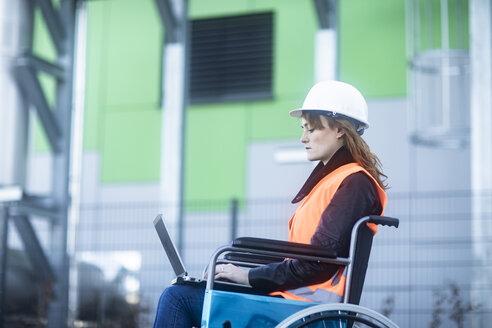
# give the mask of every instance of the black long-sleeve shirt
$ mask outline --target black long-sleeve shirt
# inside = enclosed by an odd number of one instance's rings
[[[356,221],[364,216],[381,214],[382,208],[377,192],[372,180],[363,172],[358,172],[346,177],[324,211],[319,224],[311,240],[310,244],[335,250],[338,256],[347,257],[349,249],[351,230]],[[338,265],[294,259],[278,263],[274,263],[249,270],[249,282],[253,287],[266,292],[291,289],[319,283],[329,280],[335,274],[339,267]],[[321,179],[334,170],[343,165],[354,162],[348,150],[344,146],[337,151],[325,166],[321,161],[311,174],[293,201],[295,203],[303,199]]]

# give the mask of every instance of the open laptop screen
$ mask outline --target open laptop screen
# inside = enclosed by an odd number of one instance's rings
[[[162,214],[159,214],[154,220],[154,225],[161,242],[170,262],[173,269],[177,277],[178,276],[182,276],[187,274],[183,263],[181,257],[180,257],[174,244],[163,221]]]

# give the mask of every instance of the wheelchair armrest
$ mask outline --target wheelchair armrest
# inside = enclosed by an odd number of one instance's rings
[[[337,256],[336,251],[330,249],[322,248],[308,244],[296,243],[278,240],[249,237],[241,237],[235,239],[232,243],[232,247],[269,251],[289,253],[295,255],[301,255],[316,256],[328,258],[336,258]]]
[[[366,222],[371,223],[373,223],[379,225],[391,226],[392,227],[398,228],[399,224],[399,220],[395,218],[383,216],[380,216],[372,215],[368,221]]]
[[[285,261],[283,260],[286,258],[273,256],[256,254],[250,254],[231,252],[232,253],[227,253],[224,257],[226,260],[233,261],[252,263],[262,264],[266,264]]]

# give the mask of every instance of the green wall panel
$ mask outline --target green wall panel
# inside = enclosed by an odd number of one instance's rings
[[[456,49],[469,49],[469,1],[453,1],[449,2],[449,17],[450,43],[450,47]]]
[[[421,33],[420,38],[420,49],[423,50],[433,49],[441,47],[441,30],[440,7],[440,2],[434,1],[419,0],[419,13],[421,21],[420,28]],[[428,10],[433,13],[433,18],[429,24],[428,16],[426,13]]]
[[[367,98],[404,96],[406,92],[406,65],[405,42],[405,19],[404,10],[405,4],[403,0],[375,0],[371,1],[361,0],[351,0],[339,2],[340,26],[340,79],[358,86]]]
[[[159,107],[159,95],[161,67],[162,29],[154,2],[150,0],[136,2],[129,0],[114,2],[90,2],[89,7],[89,40],[87,52],[87,76],[85,126],[85,149],[99,149],[101,153],[101,181],[111,183],[120,182],[158,181],[160,173],[160,141],[161,111]]]
[[[248,114],[250,117],[250,131],[248,134],[250,138],[250,141],[257,141],[273,139],[294,139],[298,137],[300,132],[300,124],[298,120],[289,116],[289,111],[293,109],[298,108],[302,105],[302,99],[305,95],[300,95],[289,99],[283,99],[275,102],[267,103],[257,103],[253,104],[248,107]]]
[[[250,9],[249,0],[236,0],[232,1],[216,0],[209,0],[205,1],[201,0],[193,0],[189,2],[189,9],[188,7],[189,16],[193,19],[202,18],[223,16],[230,15],[239,15],[244,13]]]
[[[314,80],[314,44],[315,32],[317,28],[317,22],[314,11],[312,1],[266,1],[265,6],[270,2],[276,5],[274,19],[275,19],[274,64],[274,87],[276,99],[302,94],[307,87],[311,86]]]
[[[265,1],[256,1],[254,7],[255,11],[274,11],[274,68],[274,97],[273,101],[254,102],[249,105],[248,115],[250,116],[250,122],[249,141],[257,141],[275,139],[297,138],[297,125],[296,120],[291,118],[288,113],[291,109],[299,107],[302,103],[303,97],[314,81],[314,41],[317,24],[313,4],[310,0],[305,2],[293,1],[269,0]]]
[[[440,2],[436,1],[419,0],[420,32],[420,50],[426,50],[442,48],[442,20],[440,14]],[[468,49],[469,45],[469,6],[468,1],[452,1],[448,3],[449,45],[451,49]]]
[[[104,124],[104,128],[101,132],[103,139],[103,150],[101,173],[102,181],[107,183],[124,182],[159,181],[160,163],[161,113],[153,108],[144,107],[136,108],[132,111],[116,111],[107,113]]]
[[[232,197],[244,197],[245,187],[244,177],[246,157],[247,109],[244,104],[230,104],[232,105],[196,106],[190,109],[187,116],[185,166],[185,199],[190,200],[215,200],[228,199]]]
[[[106,90],[106,78],[107,74],[106,67],[106,63],[108,59],[106,55],[107,51],[107,40],[108,38],[107,19],[110,9],[110,2],[106,1],[94,1],[89,3],[87,8],[88,12],[87,17],[87,40],[88,38],[86,53],[86,78],[84,128],[84,149],[98,149],[103,145],[100,141],[99,132],[104,128],[105,106],[104,102]]]
[[[158,105],[160,93],[159,91],[161,70],[162,40],[162,26],[153,0],[140,1],[128,0],[109,1],[111,7],[107,19],[107,26],[108,32],[106,58],[106,105],[151,103]]]

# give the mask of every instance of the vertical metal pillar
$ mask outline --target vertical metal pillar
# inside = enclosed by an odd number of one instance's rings
[[[61,135],[59,139],[60,152],[53,154],[52,179],[52,196],[58,207],[58,222],[51,227],[51,257],[57,280],[53,287],[53,291],[56,298],[50,304],[48,312],[48,327],[62,327],[67,325],[68,311],[69,261],[67,250],[68,211],[70,207],[69,180],[70,167],[72,111],[74,40],[75,10],[75,0],[64,0],[60,2],[59,15],[65,36],[63,47],[63,52],[59,53],[58,63],[63,69],[64,77],[57,80],[57,93],[54,111],[60,125]]]
[[[69,193],[71,197],[71,202],[69,206],[69,210],[67,227],[68,233],[68,240],[67,251],[71,259],[69,275],[69,314],[72,314],[74,318],[77,318],[78,301],[78,278],[76,244],[76,234],[80,211],[81,187],[83,152],[84,113],[85,103],[86,69],[87,37],[87,1],[77,1],[76,6],[75,15],[74,66],[73,99],[72,132],[70,162],[70,170]]]
[[[28,111],[27,104],[23,99],[18,91],[15,81],[11,75],[11,64],[21,52],[28,51],[32,44],[33,10],[29,0],[10,1],[6,0],[0,0],[0,97],[2,104],[0,111],[0,152],[1,156],[0,163],[0,328],[4,326],[5,312],[6,282],[8,259],[8,230],[9,213],[8,208],[12,201],[20,199],[25,182],[28,132]]]
[[[70,201],[69,186],[71,146],[73,69],[74,25],[75,0],[60,0],[58,6],[54,6],[52,0],[27,1],[31,8],[38,6],[57,52],[56,62],[49,62],[37,57],[32,50],[32,41],[16,59],[12,69],[18,86],[24,97],[35,109],[39,117],[52,150],[52,190],[48,196],[33,196],[26,193],[17,206],[9,211],[23,240],[26,250],[30,255],[39,254],[32,262],[35,270],[43,268],[46,273],[45,281],[53,281],[53,301],[49,303],[48,314],[48,327],[67,327],[68,307],[68,292],[69,258],[67,252],[67,232],[68,212]],[[31,222],[34,215],[48,219],[50,223],[50,240],[48,256],[44,256],[44,252],[37,238],[37,234]],[[54,108],[50,108],[38,77],[40,70],[56,79],[56,98]],[[33,16],[24,18],[33,23]]]
[[[472,227],[473,253],[475,263],[472,280],[472,300],[475,304],[479,304],[484,315],[472,315],[473,327],[486,327],[492,319],[492,300],[490,296],[490,289],[492,285],[492,270],[490,266],[492,262],[492,246],[489,240],[492,235],[492,134],[491,128],[492,122],[492,4],[489,0],[470,0],[470,20],[471,92],[471,155],[473,208]]]
[[[0,328],[4,327],[5,302],[6,282],[6,266],[7,262],[8,230],[8,215],[7,208],[4,203],[0,202]]]
[[[315,81],[317,82],[325,80],[336,80],[338,77],[338,21],[338,0],[314,0],[314,4],[315,6],[319,24],[319,29],[316,33],[315,46]]]
[[[0,328],[4,327],[5,310],[6,292],[6,283],[8,255],[8,240],[9,218],[9,205],[13,202],[20,200],[22,196],[22,190],[18,187],[0,187]]]
[[[0,153],[2,157],[0,164],[0,185],[15,185],[24,186],[25,182],[28,130],[28,110],[27,105],[18,91],[15,81],[11,76],[10,71],[12,61],[22,52],[29,51],[32,44],[33,10],[29,0],[10,1],[6,0],[0,0],[0,98],[2,102],[2,110],[0,110]]]
[[[165,38],[163,62],[163,88],[161,150],[161,198],[166,207],[166,219],[172,222],[178,223],[178,231],[177,246],[179,250],[183,251],[183,210],[182,206],[183,190],[183,143],[185,126],[184,121],[184,113],[187,106],[188,92],[187,35],[188,20],[187,15],[187,0],[155,0],[158,9],[165,29]]]

